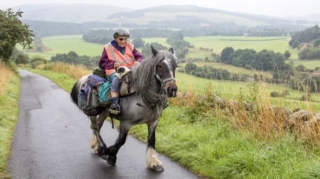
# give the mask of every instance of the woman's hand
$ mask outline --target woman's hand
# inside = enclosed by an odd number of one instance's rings
[[[114,65],[114,69],[116,69],[121,65],[119,63],[115,62]]]

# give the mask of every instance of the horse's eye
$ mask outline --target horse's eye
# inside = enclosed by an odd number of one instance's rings
[[[158,66],[156,67],[161,69],[163,67],[160,65],[156,65]]]

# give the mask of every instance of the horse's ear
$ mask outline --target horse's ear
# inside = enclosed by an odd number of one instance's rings
[[[173,55],[174,53],[174,51],[172,47],[169,49],[169,53],[170,51]]]
[[[156,56],[158,52],[151,44],[151,50],[153,55]]]

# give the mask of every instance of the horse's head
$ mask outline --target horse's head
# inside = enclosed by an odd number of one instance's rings
[[[155,69],[155,74],[157,79],[163,84],[169,98],[170,97],[176,97],[176,95],[178,88],[176,84],[175,77],[175,71],[177,67],[177,61],[173,48],[171,48],[167,51],[159,51],[159,52],[151,46],[151,49],[154,56],[155,56],[159,53],[164,53],[164,58],[156,64]]]

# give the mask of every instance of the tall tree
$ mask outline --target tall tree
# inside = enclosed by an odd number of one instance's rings
[[[221,55],[221,62],[224,63],[231,64],[232,62],[232,56],[234,53],[235,52],[233,48],[231,47],[226,47],[226,48],[222,50]]]
[[[288,59],[291,55],[291,54],[287,49],[284,54],[285,55],[285,59]]]
[[[30,46],[32,42],[32,37],[34,36],[31,30],[28,29],[28,25],[22,23],[19,19],[19,17],[22,17],[22,11],[13,12],[11,11],[13,10],[9,9],[5,11],[0,10],[0,58],[4,60],[8,60],[12,54],[14,48],[17,43],[21,44],[24,48],[30,48]]]

